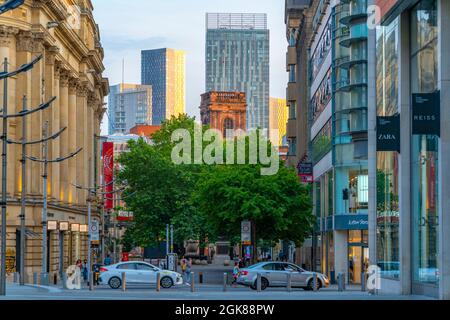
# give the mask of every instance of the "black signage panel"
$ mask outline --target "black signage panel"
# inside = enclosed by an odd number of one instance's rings
[[[400,153],[400,115],[393,115],[395,116],[381,117],[377,117],[377,151],[396,151]]]
[[[437,92],[422,94],[413,94],[412,109],[413,116],[412,123],[412,135],[436,135],[440,138],[440,91],[435,91]]]

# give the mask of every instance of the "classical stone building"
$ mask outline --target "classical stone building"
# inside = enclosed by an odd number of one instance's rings
[[[87,219],[86,199],[87,192],[75,189],[71,184],[88,185],[99,184],[99,175],[101,166],[99,141],[100,123],[105,110],[103,101],[108,92],[108,80],[102,77],[104,52],[100,43],[99,29],[92,15],[93,6],[90,0],[26,0],[23,6],[0,16],[0,60],[7,58],[9,70],[14,70],[39,55],[44,55],[31,71],[19,75],[8,80],[8,113],[16,113],[22,110],[22,96],[27,96],[29,109],[34,108],[53,97],[58,97],[49,109],[27,117],[27,141],[42,139],[43,125],[48,122],[49,133],[55,133],[64,127],[68,128],[59,138],[49,143],[49,156],[53,159],[70,154],[80,147],[84,149],[76,157],[67,161],[49,166],[48,189],[48,217],[50,230],[56,225],[56,230],[48,231],[48,271],[51,277],[78,259],[85,259],[87,252],[87,234],[79,231],[86,231]],[[27,161],[26,249],[25,268],[27,274],[41,271],[42,235],[41,218],[43,199],[42,164]],[[8,145],[7,206],[7,254],[10,265],[8,272],[19,270],[19,253],[20,199],[22,191],[21,178],[21,146]],[[8,119],[8,139],[19,141],[22,137],[22,120],[18,118]],[[27,154],[42,159],[42,145],[27,146]],[[100,219],[100,202],[94,202],[93,219]],[[4,95],[2,82],[0,96],[2,100]]]
[[[202,95],[201,106],[200,105],[201,120],[204,125],[210,125],[211,128],[216,129],[222,132],[223,136],[226,137],[226,130],[236,130],[240,129],[246,132],[246,113],[247,109],[246,94],[242,92],[224,92],[212,91]]]

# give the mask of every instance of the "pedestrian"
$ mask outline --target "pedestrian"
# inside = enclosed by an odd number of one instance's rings
[[[112,260],[109,254],[108,254],[104,260],[104,265],[106,266],[111,265],[112,261]]]
[[[182,274],[183,279],[186,279],[186,273],[187,263],[185,258],[184,257],[181,261],[180,266],[181,264],[181,268]]]
[[[186,264],[186,269],[185,274],[186,272],[186,284],[190,286],[191,276],[192,260],[193,259],[189,258]]]
[[[233,270],[233,280],[232,284],[233,286],[237,286],[237,281],[240,275],[240,271],[239,264],[238,262],[235,262]]]
[[[84,281],[87,281],[88,279],[88,271],[87,260],[85,259],[82,265],[82,272]]]

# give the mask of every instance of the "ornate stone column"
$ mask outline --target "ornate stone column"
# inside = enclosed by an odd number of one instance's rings
[[[45,94],[44,96],[43,78],[45,67],[44,62],[46,61],[42,60],[36,63],[31,71],[31,98],[28,99],[30,107],[35,108],[44,102]],[[40,198],[42,195],[42,182],[41,178],[42,174],[42,165],[36,162],[32,162],[28,165],[31,167],[31,179],[30,192],[31,196]],[[29,127],[31,131],[31,135],[29,138],[32,140],[38,140],[42,138],[43,122],[43,112],[37,112],[27,117],[31,118],[31,124]],[[32,55],[33,57],[44,53],[44,33],[32,33]],[[42,158],[42,148],[40,144],[28,146],[28,152],[35,157]]]
[[[74,152],[78,148],[76,139],[77,129],[77,90],[79,82],[79,79],[73,79],[69,82],[68,117],[68,142],[69,148],[68,152]],[[69,204],[78,204],[77,193],[76,189],[71,185],[77,183],[77,175],[76,166],[77,168],[76,158],[71,158],[68,160],[69,174],[69,183],[68,198]]]
[[[56,56],[59,52],[59,48],[55,46],[50,47],[46,48],[45,55],[45,76],[44,80],[45,96],[45,101],[49,100],[56,95],[55,80],[55,60]],[[45,110],[43,115],[44,119],[44,122],[48,120],[49,122],[49,134],[53,134],[59,130],[59,121],[55,126],[54,118],[53,114],[54,114],[56,108],[60,108],[56,104],[56,100],[49,109]],[[53,173],[54,175],[53,166],[55,164],[51,164],[48,173],[48,195],[50,199],[55,200],[58,196],[58,189],[54,189],[54,184]],[[54,152],[54,143],[53,141],[49,143],[49,158],[52,159],[57,158],[59,154]],[[58,95],[59,93],[59,87],[58,89]]]
[[[61,129],[60,120],[60,79],[61,63],[57,60],[54,67],[53,88],[54,97],[55,96],[57,97],[53,104],[51,108],[52,116],[52,125],[51,125],[53,132],[57,132]],[[52,194],[52,198],[56,201],[62,201],[60,198],[60,163],[53,163],[51,167]],[[51,141],[52,158],[56,158],[61,155],[60,150],[60,138]]]
[[[86,117],[87,95],[87,90],[86,83],[82,83],[78,88],[77,93],[76,121],[77,126],[76,129],[76,144],[78,148],[82,147],[83,149],[80,154],[76,158],[76,168],[77,184],[86,186],[87,180],[85,179],[85,175],[84,170],[87,165],[85,160],[87,152],[88,151],[85,145],[85,131]],[[77,190],[77,194],[78,204],[84,206],[86,203],[86,196],[85,191],[81,190]]]
[[[69,73],[65,70],[61,70],[60,79],[60,124],[61,128],[68,127],[68,115],[69,93]],[[65,162],[60,163],[60,201],[64,203],[68,203],[69,179],[69,168],[68,161],[63,161]],[[59,139],[60,145],[60,152],[61,156],[66,156],[69,152],[69,134],[67,129],[61,135]]]

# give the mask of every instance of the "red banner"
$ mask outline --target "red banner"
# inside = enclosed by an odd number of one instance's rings
[[[110,142],[103,142],[103,152],[102,156],[103,158],[103,166],[104,184],[106,185],[105,190],[106,193],[105,198],[105,209],[108,210],[113,209],[113,194],[112,194],[114,186],[113,185],[113,180],[114,170],[113,172],[114,164],[114,143]],[[109,194],[106,192],[111,192]]]

